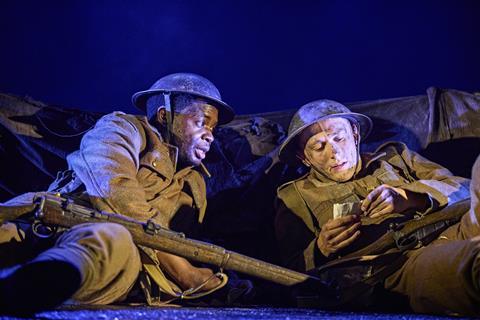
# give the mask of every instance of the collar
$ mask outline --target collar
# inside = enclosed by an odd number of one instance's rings
[[[168,156],[171,161],[172,164],[175,172],[177,171],[178,155],[179,151],[178,147],[165,142],[164,139],[156,127],[154,126],[146,119],[146,123],[149,128],[157,137],[160,141],[163,146],[165,146],[168,152]]]
[[[172,163],[174,168],[174,172],[177,172],[178,156],[179,150],[177,146],[170,144],[165,142],[164,139],[160,133],[157,128],[150,124],[150,123],[147,118],[147,124],[149,127],[159,139],[162,143],[165,147],[166,145],[169,155],[169,157]],[[203,163],[200,163],[199,167],[202,172],[209,178],[211,177],[211,174]],[[187,168],[191,169],[195,168],[193,166],[189,166],[187,167],[182,169],[182,170]]]
[[[372,154],[374,153],[369,153],[362,155],[362,157],[364,160],[365,165],[362,169],[362,170],[366,169],[375,161],[385,156],[386,156],[386,152],[380,152],[382,153]]]
[[[338,182],[333,181],[327,178],[322,175],[316,170],[314,168],[310,168],[310,173],[307,178],[315,187],[324,187],[338,184]]]

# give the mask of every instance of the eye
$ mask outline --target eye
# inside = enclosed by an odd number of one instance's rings
[[[344,137],[342,136],[336,136],[334,139],[335,142],[340,142],[344,140]]]
[[[205,121],[203,120],[197,120],[196,122],[195,120],[195,125],[200,128],[204,126],[205,125]]]

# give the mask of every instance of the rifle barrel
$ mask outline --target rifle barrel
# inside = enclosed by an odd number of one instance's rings
[[[157,226],[154,232],[146,232],[148,225],[118,214],[100,212],[90,208],[76,204],[69,200],[56,195],[43,195],[40,199],[36,215],[44,224],[56,225],[69,228],[82,223],[93,222],[108,222],[121,224],[129,230],[133,240],[136,244],[177,255],[193,261],[210,264],[222,268],[239,272],[287,286],[291,286],[310,281],[317,281],[318,279],[312,276],[298,272],[237,253],[209,243],[185,238],[183,234],[168,230]]]

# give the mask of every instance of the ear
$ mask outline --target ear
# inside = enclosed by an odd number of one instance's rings
[[[157,109],[156,118],[157,122],[163,125],[166,125],[167,117],[166,118],[167,114],[165,107],[162,106]]]
[[[303,156],[297,153],[296,155],[297,159],[301,161],[306,167],[310,167],[311,166],[311,162],[307,159],[305,155],[303,155]]]
[[[311,164],[309,160],[307,159],[302,159],[302,163],[307,167],[311,167]]]

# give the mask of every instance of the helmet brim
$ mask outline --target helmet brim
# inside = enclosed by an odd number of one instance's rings
[[[184,94],[200,98],[206,101],[213,106],[218,109],[218,124],[221,125],[228,123],[233,120],[235,115],[233,109],[227,104],[220,100],[207,96],[190,92],[192,91],[174,90],[152,89],[154,90],[148,90],[140,91],[136,93],[132,96],[132,101],[133,105],[145,113],[146,111],[146,104],[148,99],[153,96],[164,93],[169,92],[173,94]]]
[[[285,139],[280,147],[279,152],[279,159],[287,163],[294,164],[298,164],[299,160],[296,155],[298,153],[295,149],[295,141],[298,136],[306,129],[319,121],[324,120],[330,118],[339,117],[347,119],[358,123],[360,127],[360,135],[362,140],[366,139],[369,135],[373,127],[373,123],[370,117],[359,113],[352,112],[348,113],[340,113],[327,115],[319,118],[314,121],[315,122],[308,123],[298,128],[293,132]]]

